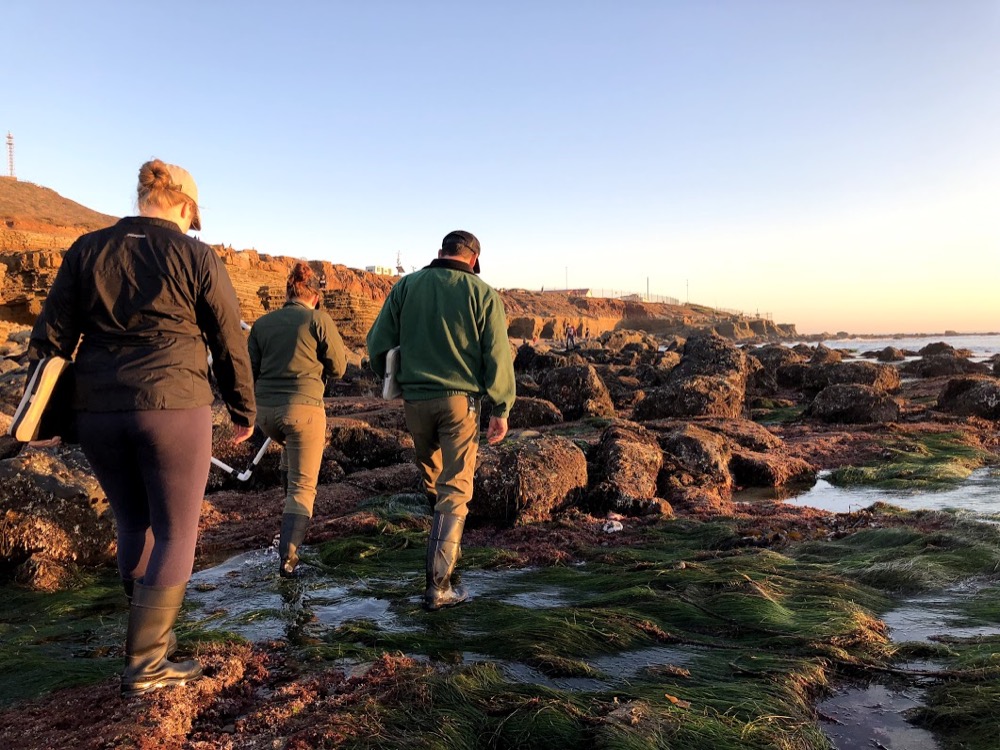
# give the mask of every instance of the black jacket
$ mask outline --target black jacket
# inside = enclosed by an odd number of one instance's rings
[[[148,217],[124,217],[114,226],[81,236],[67,252],[30,337],[29,360],[57,353],[69,358],[80,343],[75,357],[77,390],[75,408],[94,412],[194,408],[211,404],[213,397],[208,379],[207,344],[212,354],[212,369],[234,423],[246,427],[254,424],[255,406],[251,368],[236,295],[228,275],[212,248],[182,233],[174,222]]]

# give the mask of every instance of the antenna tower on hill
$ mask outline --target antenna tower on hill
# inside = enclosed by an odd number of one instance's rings
[[[8,169],[10,178],[16,179],[16,176],[14,164],[14,140],[12,134],[8,131],[6,139],[8,155]]]
[[[405,270],[401,263],[401,252],[397,252],[397,262],[396,269],[397,275],[401,276],[405,274]]]

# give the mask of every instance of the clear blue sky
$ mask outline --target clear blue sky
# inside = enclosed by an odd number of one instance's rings
[[[806,331],[1000,330],[1000,3],[996,0],[697,0],[441,2],[204,2],[147,3],[8,0],[2,10],[4,78],[0,128],[14,133],[18,176],[114,216],[133,213],[137,166],[152,156],[185,166],[199,182],[205,241],[362,267],[372,264],[425,266],[451,228],[469,229],[483,241],[483,278],[498,287],[580,287],[651,292],[721,307],[767,312]]]

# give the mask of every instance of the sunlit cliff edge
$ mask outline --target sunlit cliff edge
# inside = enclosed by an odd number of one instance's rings
[[[502,291],[509,322],[511,339],[560,338],[566,325],[575,325],[580,335],[589,332],[593,336],[613,329],[635,329],[665,336],[685,336],[695,330],[711,330],[736,341],[775,341],[799,338],[793,324],[776,324],[767,319],[754,318],[693,304],[679,305],[646,302],[640,299],[595,298],[564,292],[536,292],[510,288]],[[29,182],[0,179],[0,321],[31,325],[37,315],[67,249],[79,235],[113,224],[117,218],[99,213],[43,187]],[[348,344],[356,348],[363,345],[364,337],[397,277],[372,273],[324,261],[306,260],[326,281],[324,303]],[[212,245],[224,263],[236,289],[244,319],[251,322],[283,300],[285,279],[292,264],[303,258],[263,254],[253,250],[235,250],[224,245]]]

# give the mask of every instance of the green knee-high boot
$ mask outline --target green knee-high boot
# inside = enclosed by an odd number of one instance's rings
[[[174,654],[178,648],[178,642],[175,631],[171,629],[168,636],[166,655],[167,659]],[[135,580],[131,580],[121,579],[129,607],[131,607],[134,591]]]
[[[464,517],[446,513],[434,512],[427,553],[426,574],[425,608],[431,611],[460,604],[468,600],[469,593],[461,586],[453,587],[451,581],[455,566],[460,555],[460,545],[464,527]]]
[[[285,513],[283,515],[278,547],[279,559],[279,576],[286,578],[294,577],[296,568],[299,562],[298,550],[304,540],[311,517],[299,514]]]
[[[128,697],[142,694],[165,686],[182,685],[202,675],[201,665],[194,660],[175,663],[168,660],[166,654],[169,635],[179,613],[186,589],[186,584],[169,587],[149,587],[135,582],[126,637],[126,666],[122,677],[121,690],[123,696]]]

